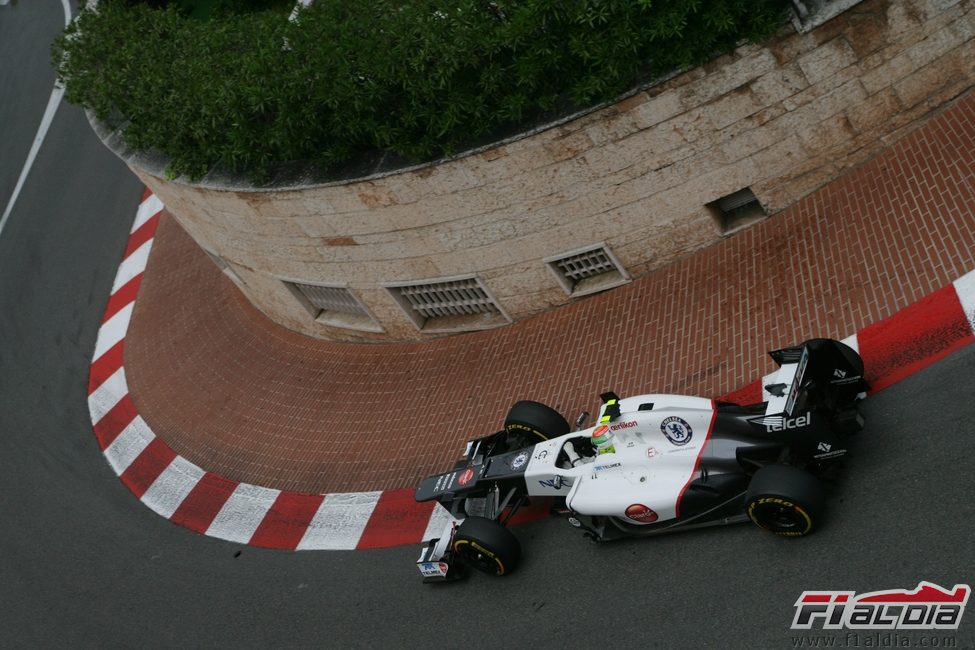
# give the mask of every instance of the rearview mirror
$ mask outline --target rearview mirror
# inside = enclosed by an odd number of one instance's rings
[[[580,413],[575,422],[576,432],[582,429],[585,423],[588,419],[590,415],[589,411],[584,411]]]

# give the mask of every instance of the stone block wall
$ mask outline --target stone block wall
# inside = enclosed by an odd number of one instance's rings
[[[244,191],[166,181],[130,156],[129,163],[200,246],[228,262],[247,298],[272,319],[298,332],[335,340],[400,341],[443,335],[423,333],[403,311],[386,285],[475,274],[511,320],[519,320],[577,298],[568,297],[542,259],[603,242],[632,276],[640,276],[727,237],[709,204],[747,186],[771,215],[872,156],[975,83],[975,12],[972,0],[866,0],[804,35],[787,26],[765,47],[746,46],[584,116],[445,161],[362,180],[267,191]],[[366,308],[382,333],[325,324],[281,281],[346,286]]]

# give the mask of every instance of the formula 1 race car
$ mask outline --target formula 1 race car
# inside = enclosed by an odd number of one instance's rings
[[[769,400],[747,406],[697,397],[651,394],[621,399],[612,392],[603,393],[596,426],[583,429],[588,413],[580,415],[574,433],[560,413],[535,401],[518,401],[509,411],[502,431],[468,442],[466,452],[451,471],[425,479],[416,491],[416,501],[437,500],[450,514],[439,537],[427,541],[417,562],[426,582],[461,578],[469,567],[500,576],[514,569],[522,552],[518,540],[506,526],[518,508],[534,497],[553,497],[553,510],[594,540],[603,541],[625,536],[642,536],[749,520],[776,535],[792,537],[808,534],[819,525],[825,498],[822,480],[846,453],[846,437],[861,430],[864,422],[856,406],[867,390],[862,359],[851,347],[832,339],[816,339],[769,353],[780,367],[765,388]]]

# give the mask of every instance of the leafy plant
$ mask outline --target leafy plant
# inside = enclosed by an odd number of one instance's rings
[[[579,107],[610,99],[645,78],[703,62],[743,40],[762,41],[783,21],[789,0],[386,0],[318,0],[290,23],[273,1],[255,0],[250,11],[217,11],[207,23],[189,19],[174,3],[101,0],[96,10],[86,9],[54,44],[52,57],[69,101],[93,110],[98,118],[121,130],[127,144],[137,149],[155,149],[170,156],[169,174],[197,179],[217,165],[260,181],[284,161],[307,161],[329,169],[376,149],[417,161],[450,153],[476,140],[535,120],[556,108]]]

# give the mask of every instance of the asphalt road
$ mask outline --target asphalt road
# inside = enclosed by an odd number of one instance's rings
[[[249,548],[200,536],[166,522],[142,506],[113,475],[94,442],[85,402],[85,377],[101,315],[141,190],[138,181],[98,142],[79,109],[63,104],[0,240],[0,648],[351,647],[791,648],[799,635],[789,630],[795,598],[805,589],[910,589],[923,579],[947,586],[973,582],[971,458],[975,455],[974,345],[872,398],[864,406],[869,427],[857,439],[846,479],[831,502],[827,526],[807,539],[781,540],[744,525],[594,546],[559,519],[517,528],[527,555],[520,569],[502,580],[478,575],[462,584],[423,586],[413,563],[418,551],[413,547],[359,552],[277,552]],[[6,92],[0,102],[0,142],[0,190],[26,154],[22,131],[32,137],[51,88],[17,75],[26,52],[10,50],[21,44],[46,63],[46,43],[59,27],[59,3],[21,1],[15,11],[0,6],[0,67],[4,80],[24,89],[24,111],[9,107]],[[975,614],[969,612],[958,633],[937,633],[955,639],[955,647],[975,647]],[[44,66],[35,61],[22,69],[30,77]]]
[[[64,14],[57,0],[44,0],[43,4],[51,6],[39,10],[27,7],[26,2],[0,7],[0,105],[0,195],[0,214],[5,210],[27,156],[53,87],[55,76],[49,64],[49,49],[51,40],[64,26]]]

